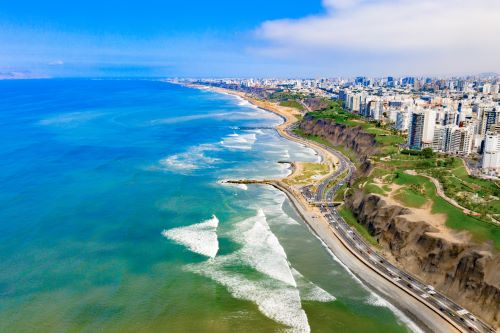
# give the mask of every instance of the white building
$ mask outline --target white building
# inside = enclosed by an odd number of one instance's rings
[[[422,142],[429,145],[433,142],[434,131],[436,123],[436,111],[432,109],[429,109],[424,112],[425,117],[424,120],[422,138]]]
[[[406,111],[401,111],[397,113],[395,125],[395,128],[400,131],[407,131],[409,126],[409,118],[410,114],[409,112],[405,110]]]
[[[485,137],[483,154],[482,163],[482,169],[484,173],[492,175],[498,175],[500,172],[500,126],[495,126],[493,131],[488,132]]]

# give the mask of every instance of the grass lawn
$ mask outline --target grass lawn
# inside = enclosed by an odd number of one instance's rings
[[[347,184],[345,184],[339,188],[335,194],[334,199],[334,201],[338,201],[336,202],[342,201],[342,203],[344,199],[344,195],[348,188]]]
[[[366,129],[365,128],[365,132],[372,134],[381,135],[387,134],[387,131],[383,129],[374,127],[370,127]]]
[[[281,106],[295,108],[300,110],[304,110],[304,106],[299,102],[295,100],[289,100],[280,102],[280,103]]]
[[[372,245],[378,247],[379,247],[379,245],[376,240],[372,235],[370,235],[368,231],[363,225],[359,224],[357,220],[353,214],[348,208],[344,207],[342,207],[339,211],[339,213],[348,224],[354,228],[355,228],[358,233],[367,241]]]
[[[403,188],[399,190],[398,191],[394,197],[397,200],[406,206],[416,208],[420,208],[427,202],[427,198],[411,189],[407,188]]]
[[[369,184],[365,185],[364,190],[367,193],[372,193],[376,194],[385,195],[385,190],[379,186],[371,183],[367,183]]]
[[[327,164],[306,162],[301,164],[303,168],[301,173],[292,178],[287,179],[286,182],[296,184],[307,184],[315,181],[323,177],[329,172],[329,168]]]
[[[398,185],[416,185],[420,184],[424,186],[426,197],[433,201],[432,209],[432,213],[442,213],[447,215],[446,226],[452,229],[459,230],[468,230],[472,235],[474,240],[481,242],[489,240],[493,241],[494,245],[497,250],[500,250],[500,227],[483,221],[477,218],[468,215],[464,213],[459,209],[450,204],[436,194],[436,190],[431,181],[424,177],[409,175],[402,172],[398,172],[394,180]]]

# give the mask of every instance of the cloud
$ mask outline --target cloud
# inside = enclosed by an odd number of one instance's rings
[[[307,54],[311,60],[315,54],[337,55],[341,53],[364,53],[366,57],[373,56],[381,58],[383,54],[393,61],[409,62],[406,67],[418,70],[423,70],[472,71],[500,70],[500,63],[497,59],[500,52],[500,44],[497,39],[500,34],[500,1],[496,0],[355,0],[323,0],[324,14],[295,19],[274,20],[265,22],[256,30],[256,36],[265,42],[265,46],[259,49],[259,53],[274,56],[303,56]]]
[[[59,59],[60,60],[50,61],[48,64],[48,65],[53,66],[55,66],[64,65],[64,61]]]

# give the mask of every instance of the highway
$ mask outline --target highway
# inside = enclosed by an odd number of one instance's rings
[[[308,202],[319,207],[321,213],[335,233],[346,245],[349,250],[374,270],[388,280],[417,299],[424,304],[433,309],[459,330],[463,332],[474,332],[495,333],[492,328],[469,312],[430,286],[420,281],[413,276],[393,265],[387,260],[372,249],[354,229],[350,227],[340,215],[332,203],[335,193],[345,184],[350,181],[356,169],[353,163],[341,153],[328,146],[315,142],[313,144],[319,146],[339,159],[334,173],[323,180],[314,194],[310,190],[302,191]],[[296,123],[285,130],[288,134],[299,142],[303,143],[304,139],[293,133]],[[332,186],[330,183],[342,174],[346,174]]]

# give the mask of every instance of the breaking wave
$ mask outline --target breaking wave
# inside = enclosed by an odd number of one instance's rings
[[[196,224],[184,227],[175,228],[163,231],[162,235],[167,238],[187,247],[187,248],[196,253],[209,257],[214,258],[218,252],[219,246],[216,232],[219,222],[218,218],[213,214],[212,218],[201,223]]]
[[[234,240],[241,245],[240,249],[232,254],[216,257],[205,262],[186,266],[187,270],[206,276],[225,286],[235,298],[253,301],[264,315],[290,328],[289,332],[310,332],[307,316],[302,308],[300,294],[284,250],[276,237],[270,229],[263,210],[259,210],[255,216],[243,220],[235,224],[231,234]],[[262,277],[249,276],[243,272],[238,271],[233,268],[241,265],[251,267],[262,274]]]
[[[263,210],[259,209],[257,216],[244,220],[236,225],[236,230],[233,237],[243,245],[239,252],[240,257],[248,264],[257,270],[275,279],[283,282],[296,288],[296,283],[293,277],[287,258],[286,254],[278,239],[270,229]]]

